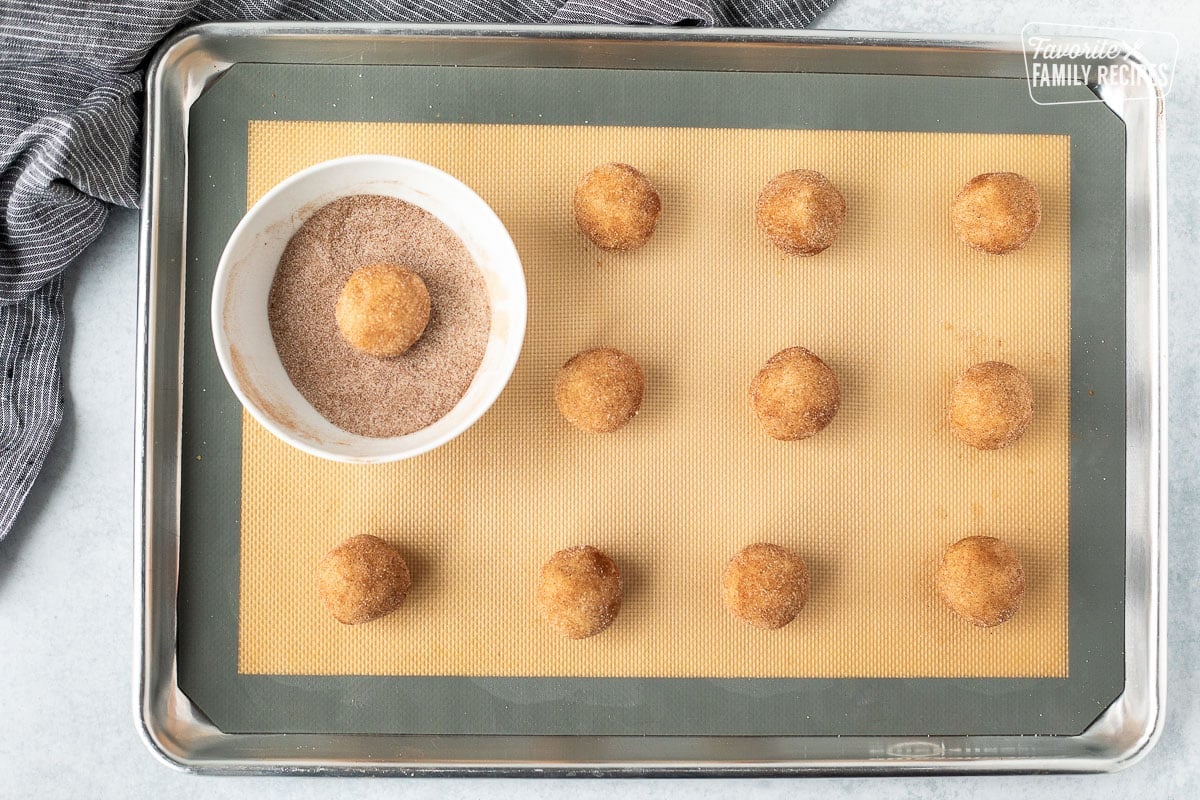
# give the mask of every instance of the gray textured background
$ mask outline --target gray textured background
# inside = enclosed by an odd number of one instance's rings
[[[1171,329],[1170,645],[1167,724],[1161,743],[1143,762],[1117,775],[824,780],[644,781],[640,782],[217,778],[185,777],[157,763],[136,738],[131,711],[133,398],[137,217],[129,212],[115,213],[104,238],[90,249],[68,280],[69,333],[64,355],[69,397],[62,433],[20,519],[0,555],[0,798],[37,797],[311,798],[390,797],[468,798],[490,795],[521,798],[607,798],[615,794],[660,798],[747,796],[754,797],[988,798],[1081,796],[1103,798],[1200,796],[1200,768],[1191,743],[1200,741],[1199,602],[1200,543],[1190,534],[1199,522],[1195,498],[1200,476],[1191,394],[1200,390],[1200,279],[1193,266],[1199,261],[1200,175],[1200,8],[1191,0],[1154,3],[1038,0],[970,4],[925,0],[903,5],[883,0],[842,0],[818,25],[824,28],[1016,33],[1028,20],[1066,22],[1174,31],[1181,39],[1181,59],[1168,105],[1168,191],[1170,215]]]

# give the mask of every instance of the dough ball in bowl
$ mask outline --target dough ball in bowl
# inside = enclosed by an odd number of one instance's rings
[[[335,318],[343,337],[354,348],[380,358],[390,358],[403,354],[420,338],[428,323],[431,311],[430,297],[424,282],[415,272],[393,264],[374,264],[362,267],[353,272],[343,287],[335,306]]]

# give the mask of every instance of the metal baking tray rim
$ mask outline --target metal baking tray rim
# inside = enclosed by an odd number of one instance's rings
[[[652,737],[338,736],[343,748],[363,748],[353,757],[317,751],[333,737],[290,734],[232,735],[220,733],[179,690],[176,679],[174,601],[178,575],[178,518],[179,442],[157,436],[156,421],[181,414],[181,336],[173,352],[154,336],[162,323],[157,293],[161,270],[177,267],[181,273],[184,230],[163,232],[158,225],[165,179],[186,179],[186,146],[165,139],[170,132],[186,138],[187,108],[234,60],[204,50],[209,45],[270,35],[293,46],[309,48],[352,37],[394,41],[399,37],[465,45],[477,56],[481,36],[500,43],[569,40],[582,66],[598,66],[610,48],[649,42],[733,45],[786,45],[815,71],[960,75],[964,57],[995,59],[986,67],[990,76],[1023,77],[1016,67],[1021,41],[1004,36],[934,37],[898,33],[722,29],[629,28],[618,26],[532,26],[281,23],[214,23],[183,30],[162,46],[148,71],[140,243],[134,539],[135,618],[133,704],[138,731],[148,748],[165,764],[188,771],[225,774],[675,776],[853,775],[887,773],[982,773],[1114,771],[1140,761],[1161,735],[1165,694],[1166,592],[1166,508],[1167,422],[1164,107],[1161,86],[1153,102],[1132,100],[1120,87],[1093,87],[1104,103],[1125,122],[1127,133],[1127,352],[1134,340],[1143,349],[1127,360],[1127,485],[1143,488],[1127,494],[1127,529],[1145,536],[1127,535],[1126,594],[1147,597],[1144,607],[1126,603],[1126,687],[1120,698],[1078,737],[836,737],[848,756],[822,754],[812,744],[831,737]],[[368,755],[384,740],[399,754],[412,739],[445,757],[392,758]],[[1037,755],[1037,740],[1072,739],[1070,753]],[[521,751],[554,753],[543,759],[506,757],[497,738]],[[904,51],[920,56],[917,72],[901,70],[893,61]],[[793,752],[799,738],[814,758],[771,758],[771,752]],[[156,494],[156,478],[174,475],[174,497]],[[694,756],[711,748],[715,738],[725,747],[720,758]],[[167,307],[182,328],[182,296],[177,308]],[[454,754],[469,751],[478,744],[475,758]],[[174,385],[153,378],[175,375]]]

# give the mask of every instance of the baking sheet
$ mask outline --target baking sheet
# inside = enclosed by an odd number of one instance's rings
[[[584,126],[280,122],[255,119],[248,129],[247,205],[294,172],[330,158],[361,153],[400,155],[431,163],[476,188],[509,228],[527,271],[531,321],[520,361],[507,390],[479,425],[449,445],[415,460],[369,467],[328,463],[279,442],[246,414],[243,438],[239,670],[254,674],[636,677],[1066,677],[1067,667],[1070,304],[1069,137],[1062,136]],[[401,611],[370,625],[346,627],[333,620],[318,600],[313,577],[318,559],[342,539],[364,531],[396,543],[413,565],[415,586]],[[587,641],[564,640],[537,619],[531,599],[539,566],[554,550],[585,541],[612,554],[625,575],[626,600],[613,628]],[[829,429],[805,442],[777,442],[763,433],[749,409],[747,384],[770,354],[797,343],[822,355],[841,378],[843,406]],[[939,603],[931,580],[943,547],[965,535],[998,535],[1014,545],[1026,568],[1028,589],[1021,613],[1004,626],[983,630],[954,617]],[[570,428],[554,409],[550,390],[557,367],[578,350],[603,345],[623,348],[645,365],[649,386],[640,416],[614,436],[589,435]],[[570,193],[587,168],[611,160],[636,164],[659,186],[666,211],[651,243],[632,254],[607,254],[588,244],[572,223]],[[983,453],[961,444],[947,428],[945,402],[955,378],[970,364],[993,358],[1015,363],[1035,386],[1036,421],[1017,446]],[[833,247],[815,258],[792,258],[775,249],[754,226],[757,191],[775,174],[799,166],[825,173],[848,199],[848,222]],[[754,630],[728,614],[719,591],[722,568],[738,548],[760,539],[783,543],[811,564],[811,600],[796,622],[779,631]],[[960,243],[949,224],[949,203],[967,179],[991,171],[1020,171],[1039,187],[1043,221],[1027,248],[999,259]]]
[[[237,672],[240,505],[223,501],[240,495],[242,411],[224,385],[207,340],[185,336],[178,653],[179,686],[224,731],[758,735],[840,735],[1074,733],[1085,728],[1122,689],[1123,571],[1124,402],[1122,392],[1087,394],[1086,386],[1121,386],[1124,380],[1123,127],[1103,106],[1031,108],[1017,80],[764,73],[665,73],[654,71],[241,64],[227,71],[191,110],[189,231],[187,279],[187,330],[206,331],[211,269],[244,204],[248,123],[254,119],[299,119],[611,125],[786,129],[865,129],[1070,135],[1071,141],[1071,427],[1069,529],[1088,533],[1070,539],[1068,678],[873,679],[517,678],[390,676],[247,675]]]

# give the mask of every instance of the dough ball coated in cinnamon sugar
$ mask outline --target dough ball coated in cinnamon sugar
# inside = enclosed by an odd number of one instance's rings
[[[542,567],[536,593],[536,603],[539,614],[555,631],[568,638],[579,639],[596,635],[611,625],[619,612],[622,600],[622,586],[620,573],[612,559],[599,549],[588,544],[559,550]]]
[[[770,543],[756,543],[745,547],[733,557],[726,568],[723,578],[724,599],[729,610],[739,619],[755,627],[766,629],[778,629],[791,622],[807,602],[809,589],[809,577],[806,565],[802,558],[786,548]]]
[[[627,251],[639,248],[649,240],[654,232],[662,210],[661,198],[653,185],[645,175],[631,165],[620,163],[608,163],[596,167],[585,174],[575,189],[573,203],[574,216],[578,227],[597,246],[604,250]]]
[[[324,556],[319,565],[317,573],[319,595],[336,620],[344,624],[361,624],[390,614],[402,604],[411,586],[411,577],[405,561],[398,551],[380,538],[370,535],[358,535],[344,541]]]
[[[807,438],[822,430],[832,421],[840,406],[840,387],[836,375],[819,357],[802,347],[791,347],[775,354],[755,376],[750,387],[752,407],[762,426],[771,437],[781,440],[797,440]]]
[[[936,588],[943,602],[955,613],[980,627],[991,627],[1007,621],[1020,609],[1025,591],[1025,581],[1023,567],[1013,548],[998,538],[982,536],[972,536],[957,541],[945,550],[936,575]]]
[[[847,208],[844,197],[832,183],[821,173],[810,170],[794,170],[780,174],[767,183],[759,195],[756,207],[756,221],[773,244],[791,255],[800,256],[813,256],[832,246],[845,221]]]
[[[618,430],[633,418],[641,407],[645,383],[643,371],[637,361],[616,348],[601,347],[580,352],[567,361],[559,371],[554,386],[554,398],[559,411],[566,420],[582,430],[597,433],[608,433]]]
[[[960,440],[977,449],[994,450],[1009,446],[1020,438],[1032,422],[1034,410],[1032,388],[1028,379],[1018,368],[1004,362],[990,361],[976,364],[967,369],[953,387],[950,402],[949,417],[953,431]]]
[[[953,202],[952,209],[953,224],[959,237],[972,248],[994,255],[1001,255],[1021,249],[1029,241],[1041,221],[1041,202],[1037,189],[1027,178],[1012,172],[980,174],[963,186]]]

